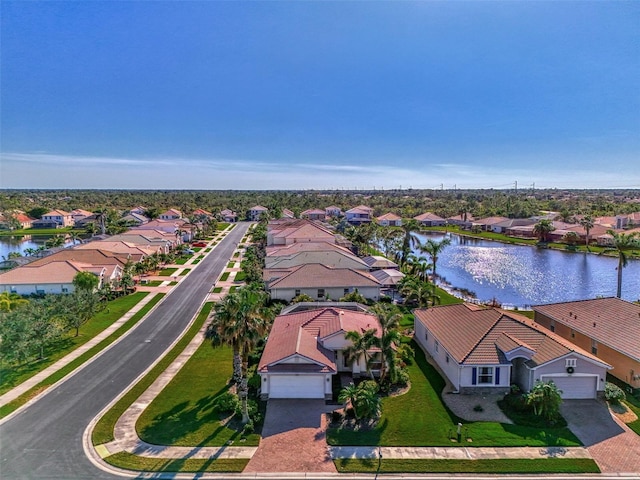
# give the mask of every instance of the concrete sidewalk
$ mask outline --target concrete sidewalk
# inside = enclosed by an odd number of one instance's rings
[[[135,314],[139,311],[155,297],[156,293],[149,293],[118,320],[90,340],[53,364],[6,393],[0,396],[0,407],[12,401],[28,391],[45,379],[57,371],[64,367],[89,350],[113,333],[131,318]]]

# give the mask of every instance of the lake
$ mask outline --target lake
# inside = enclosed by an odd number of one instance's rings
[[[0,262],[3,258],[7,258],[9,253],[14,252],[19,252],[24,255],[25,250],[31,248],[36,249],[45,244],[45,242],[54,235],[26,235],[24,236],[4,236],[0,237]],[[71,245],[72,241],[68,238],[65,242],[65,246]]]
[[[490,301],[494,298],[506,306],[528,307],[532,305],[594,298],[600,296],[616,296],[618,259],[594,254],[569,252],[526,246],[511,245],[448,234],[452,244],[444,249],[437,263],[437,271],[442,282],[456,288],[473,292],[478,300]],[[631,259],[623,272],[622,298],[632,301],[640,299],[640,261]],[[445,234],[419,234],[421,241],[430,238],[441,240]]]

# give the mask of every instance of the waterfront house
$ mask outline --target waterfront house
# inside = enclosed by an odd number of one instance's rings
[[[329,242],[308,242],[304,243],[293,243],[288,245],[268,247],[265,262],[265,268],[276,268],[281,269],[294,267],[305,264],[318,263],[334,268],[348,268],[358,270],[369,271],[369,267],[363,260],[356,256],[348,249]]]
[[[455,225],[463,229],[470,230],[472,227],[474,219],[472,215],[467,213],[463,213],[465,214],[449,217],[446,220],[447,224],[451,225]]]
[[[74,225],[74,220],[70,213],[62,210],[53,210],[41,216],[39,221],[33,223],[34,225],[39,224],[35,228],[50,228],[51,224],[56,226],[53,228],[62,228]],[[47,225],[46,227],[42,226]]]
[[[381,226],[395,226],[397,227],[402,226],[402,218],[395,214],[390,212],[390,213],[385,214],[376,218],[377,224]]]
[[[326,308],[319,308],[282,314],[275,318],[257,370],[261,378],[260,394],[262,399],[277,398],[307,398],[332,399],[332,376],[342,373],[358,376],[366,374],[367,363],[363,355],[354,361],[347,358],[344,352],[353,343],[345,338],[345,334],[350,331],[364,332],[373,329],[378,337],[382,334],[377,317],[368,313],[343,308],[339,305]],[[372,347],[368,353],[374,360],[379,359],[377,364],[369,364],[374,374],[380,371],[379,349]]]
[[[414,219],[424,226],[429,227],[442,227],[446,225],[447,221],[443,218],[431,212],[427,212],[420,215],[414,217]]]
[[[377,301],[380,297],[381,284],[371,275],[365,271],[346,268],[333,268],[320,264],[306,264],[286,269],[265,269],[263,273],[266,287],[273,300],[283,300],[288,302],[297,296],[303,294],[319,301],[330,299],[337,300],[357,289],[365,298]]]
[[[534,306],[534,319],[537,323],[585,350],[589,351],[598,358],[612,366],[611,374],[636,389],[640,388],[640,305],[616,298],[599,298],[595,299]]]
[[[608,363],[529,319],[515,312],[469,304],[457,304],[415,310],[415,340],[434,360],[459,393],[470,394],[508,393],[512,384],[518,385],[523,391],[530,391],[537,380],[554,382],[562,392],[563,399],[595,398],[604,392],[607,372],[611,367]]]

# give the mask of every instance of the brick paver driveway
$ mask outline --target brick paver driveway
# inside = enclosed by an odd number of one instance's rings
[[[261,441],[258,449],[243,472],[337,472],[331,459],[325,437],[326,421],[325,413],[331,411],[332,407],[326,407],[324,400],[282,399],[270,399],[268,403]]]
[[[583,442],[603,473],[640,473],[640,437],[632,431],[610,413],[605,402],[594,400],[565,400],[560,411],[576,436]]]

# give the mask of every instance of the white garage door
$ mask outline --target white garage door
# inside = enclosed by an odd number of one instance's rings
[[[269,392],[269,398],[324,398],[324,375],[271,375],[269,381],[270,381]]]
[[[587,399],[596,398],[597,393],[596,386],[597,376],[573,376],[542,376],[541,378],[543,382],[552,380],[561,391],[562,389],[562,399]]]

